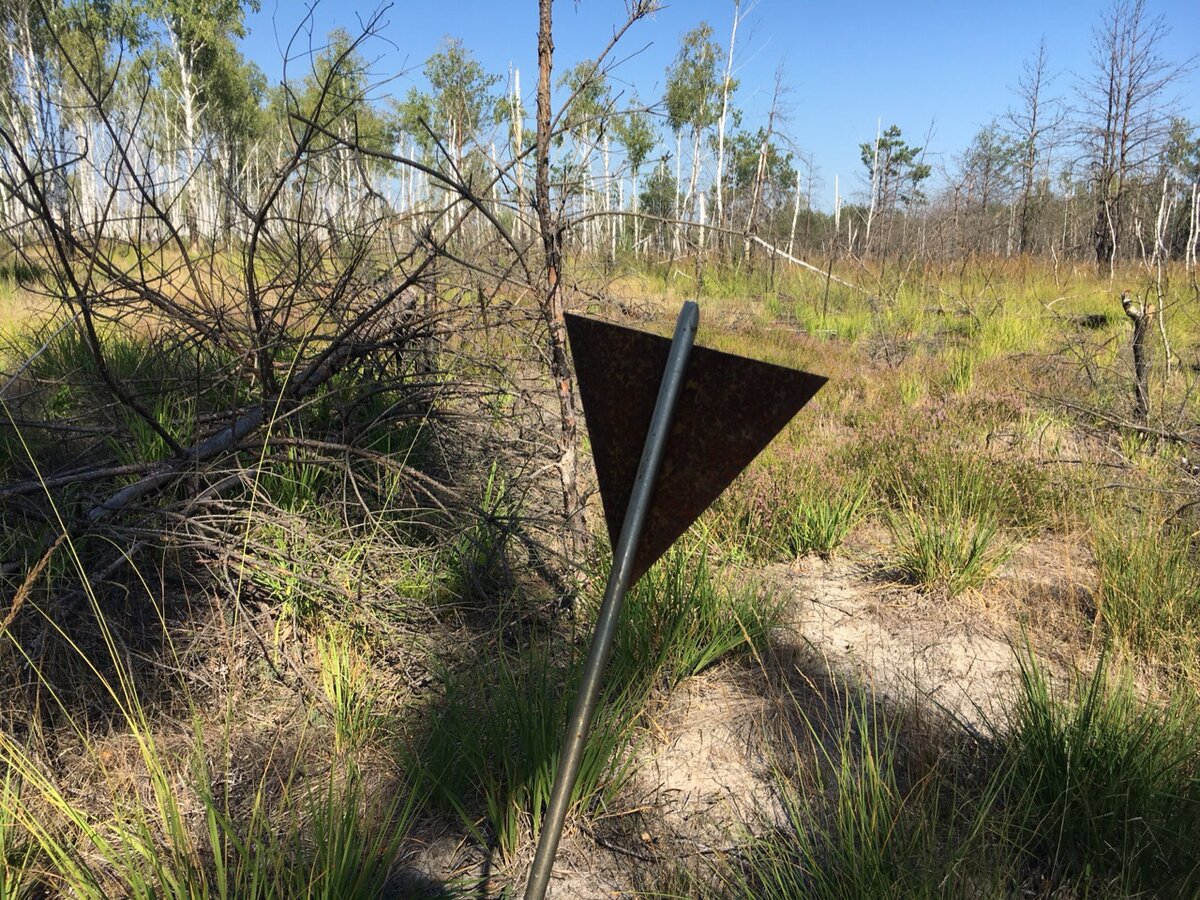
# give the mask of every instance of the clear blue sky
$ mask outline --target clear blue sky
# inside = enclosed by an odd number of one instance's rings
[[[782,64],[789,112],[785,128],[798,147],[814,156],[820,180],[814,205],[831,208],[835,173],[840,175],[843,196],[862,187],[858,145],[873,138],[877,118],[900,125],[910,143],[921,144],[932,127],[928,160],[936,166],[964,148],[978,128],[1007,110],[1023,61],[1045,35],[1054,81],[1050,91],[1073,101],[1077,76],[1089,68],[1092,30],[1110,4],[1093,0],[1031,0],[803,3],[795,0],[758,0],[738,31],[735,57],[740,88],[736,98],[751,129],[764,122],[776,70]],[[421,79],[420,68],[444,35],[459,36],[488,70],[507,77],[510,66],[518,68],[530,110],[536,74],[537,0],[399,0],[382,14],[380,37],[367,46],[379,79],[395,79],[382,90],[399,96]],[[652,18],[639,23],[626,35],[616,55],[629,58],[613,73],[616,84],[635,88],[643,99],[660,98],[666,69],[676,52],[680,36],[704,19],[724,46],[728,42],[733,0],[674,0]],[[556,73],[600,51],[624,16],[623,0],[557,0],[555,7]],[[242,49],[275,81],[282,72],[282,48],[303,17],[307,4],[280,0],[262,0],[262,11],[248,19],[250,33]],[[1195,0],[1149,0],[1150,13],[1163,15],[1172,29],[1163,54],[1176,62],[1200,54],[1200,4]],[[323,0],[314,8],[314,42],[339,25],[354,34],[378,7],[353,0]],[[1176,87],[1184,115],[1200,121],[1200,73],[1194,71]],[[304,60],[298,61],[289,76],[303,75]]]

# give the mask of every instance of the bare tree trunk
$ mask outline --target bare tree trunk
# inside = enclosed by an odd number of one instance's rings
[[[1155,227],[1153,258],[1157,307],[1157,320],[1164,351],[1164,389],[1171,377],[1171,349],[1165,324],[1167,281],[1167,267],[1169,252],[1167,245],[1167,230],[1173,209],[1174,198],[1170,190],[1170,176],[1164,176],[1161,197]]]
[[[743,255],[748,257],[750,250],[750,240],[755,227],[765,183],[770,145],[782,87],[782,71],[777,71],[774,92],[767,125],[759,151],[759,155],[744,239]]]
[[[516,190],[516,209],[517,213],[515,218],[516,232],[518,238],[524,238],[524,209],[523,205],[524,189],[524,162],[521,156],[523,140],[523,126],[521,114],[520,74],[518,69],[514,69],[513,76],[513,90],[511,106],[511,121],[513,152],[515,164]]]
[[[552,0],[539,0],[538,64],[539,68],[536,108],[536,171],[535,186],[537,213],[544,251],[547,281],[545,293],[541,296],[540,311],[547,329],[550,372],[556,387],[560,421],[559,466],[563,510],[571,554],[576,559],[584,547],[586,536],[578,490],[577,425],[572,376],[566,354],[566,335],[564,313],[560,290],[562,235],[551,209],[549,179],[551,127],[551,79],[553,55],[552,20]]]
[[[1192,184],[1191,212],[1188,238],[1185,255],[1185,270],[1195,275],[1197,258],[1197,242],[1200,231],[1200,181]]]
[[[612,195],[610,177],[610,139],[606,129],[603,137],[602,150],[603,172],[603,185],[604,199],[603,208],[606,214],[609,234],[609,263],[615,262],[616,252],[616,223],[617,217],[612,215]]]
[[[1124,312],[1130,320],[1133,328],[1132,345],[1135,381],[1135,415],[1139,422],[1146,422],[1149,410],[1149,387],[1148,382],[1149,364],[1146,345],[1146,339],[1150,323],[1154,317],[1153,303],[1144,308],[1136,304],[1127,290],[1122,293],[1121,301]]]
[[[834,220],[835,228],[834,235],[836,240],[840,233],[840,215],[842,206],[840,193],[839,180],[839,175],[835,173],[835,178],[834,191],[835,195],[834,200]],[[848,252],[851,249],[847,247]]]
[[[877,132],[874,143],[872,168],[871,191],[869,208],[865,231],[864,254],[869,252],[872,226],[877,207],[879,188],[879,147],[881,136],[881,118],[877,123]]]
[[[725,147],[725,138],[736,34],[741,15],[741,0],[734,0],[734,12],[727,58],[722,84],[722,108],[718,123],[718,140],[716,174],[716,223],[718,227],[724,227],[723,183]]]
[[[638,185],[638,171],[635,167],[631,173],[631,208],[633,212],[633,244],[635,258],[640,244],[640,223]]]
[[[192,224],[195,217],[192,182],[196,171],[196,155],[199,111],[196,104],[196,94],[192,64],[194,48],[185,49],[168,22],[168,30],[176,57],[180,78],[180,88],[179,97],[183,115],[186,167],[181,183],[182,232],[189,240],[194,238]]]
[[[674,254],[678,255],[681,250],[681,238],[680,240],[682,214],[680,203],[679,184],[681,177],[681,131],[676,131],[676,137],[674,207],[676,222],[674,226],[673,247]]]
[[[700,162],[700,148],[701,138],[700,129],[696,128],[693,131],[693,146],[688,189],[683,201],[683,208],[685,213],[690,211],[692,220],[696,219],[696,188],[698,181]]]

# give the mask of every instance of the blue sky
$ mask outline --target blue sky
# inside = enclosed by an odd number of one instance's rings
[[[929,162],[948,164],[980,127],[1006,111],[1023,62],[1044,34],[1055,79],[1050,91],[1072,101],[1078,74],[1088,71],[1092,31],[1109,4],[1079,0],[996,0],[992,2],[851,2],[814,4],[783,0],[758,0],[739,28],[735,57],[740,88],[735,101],[745,112],[745,124],[752,128],[764,123],[777,68],[782,65],[788,111],[785,129],[798,147],[814,157],[820,181],[814,205],[831,208],[835,173],[846,196],[862,185],[858,145],[873,138],[877,118],[900,125],[910,143],[922,144],[929,133]],[[420,67],[445,35],[459,36],[488,70],[507,76],[510,66],[520,69],[523,93],[531,100],[536,74],[537,1],[399,0],[382,13],[380,36],[367,47],[379,79],[395,79],[382,90],[398,95],[421,81]],[[728,41],[733,0],[676,0],[626,34],[616,56],[629,57],[614,73],[614,83],[647,99],[661,96],[665,71],[675,54],[681,34],[707,20],[723,45]],[[599,51],[625,16],[623,0],[557,0],[555,7],[556,72]],[[249,17],[244,51],[274,80],[282,73],[282,46],[302,20],[307,4],[282,0],[262,0],[262,11]],[[1179,62],[1200,53],[1200,4],[1195,0],[1149,0],[1150,14],[1163,14],[1172,30],[1162,52]],[[339,25],[354,34],[378,7],[374,3],[322,0],[313,11],[314,41]],[[1200,121],[1200,73],[1194,71],[1176,87],[1183,114]],[[288,75],[303,75],[304,61],[298,61]]]

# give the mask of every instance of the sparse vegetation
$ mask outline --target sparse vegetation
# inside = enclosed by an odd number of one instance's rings
[[[0,9],[0,462],[0,898],[229,899],[514,896],[542,826],[609,559],[563,331],[564,307],[664,332],[683,298],[702,302],[701,344],[827,375],[830,384],[628,594],[571,809],[566,853],[616,872],[614,893],[723,898],[1200,896],[1200,294],[1196,278],[1200,144],[1162,92],[1187,71],[1159,67],[1164,25],[1135,2],[1114,5],[1094,39],[1097,69],[1080,83],[1076,123],[1045,90],[1045,47],[1026,68],[1006,123],[992,122],[937,176],[911,134],[885,122],[860,150],[869,193],[828,213],[812,207],[813,165],[783,132],[782,83],[760,128],[736,105],[738,59],[706,22],[682,35],[662,101],[624,97],[610,71],[618,52],[564,67],[542,40],[533,132],[515,71],[506,86],[455,37],[443,40],[408,92],[383,102],[369,62],[380,19],[289,58],[290,82],[271,86],[235,42],[253,4],[44,2]],[[1104,68],[1127,51],[1159,73],[1128,111],[1147,152],[1121,153],[1108,92],[1144,67]],[[1047,136],[1072,124],[1079,167],[1052,171]],[[630,29],[658,6],[628,3]]]

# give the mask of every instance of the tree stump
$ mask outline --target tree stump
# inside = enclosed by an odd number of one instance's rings
[[[1138,305],[1127,290],[1122,292],[1121,299],[1122,307],[1126,315],[1131,321],[1133,329],[1132,342],[1135,382],[1135,415],[1139,422],[1146,422],[1149,410],[1149,391],[1148,380],[1149,364],[1146,341],[1149,328],[1154,316],[1154,305],[1148,302],[1145,306]]]

